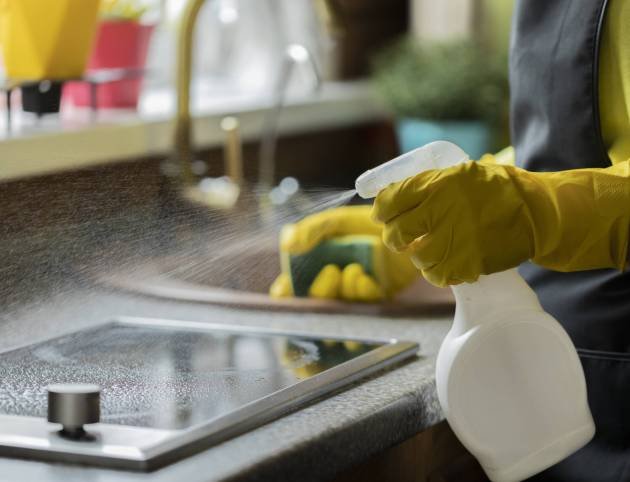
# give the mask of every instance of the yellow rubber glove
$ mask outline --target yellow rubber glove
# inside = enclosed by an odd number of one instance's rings
[[[630,160],[605,169],[583,169],[549,173],[528,172],[513,166],[471,162],[445,169],[428,171],[386,188],[377,197],[373,211],[374,219],[385,223],[384,243],[396,252],[409,254],[426,279],[437,286],[475,281],[482,274],[488,274],[514,267],[529,259],[546,268],[559,271],[573,271],[606,268],[623,269],[626,263],[630,221]]]
[[[378,241],[379,260],[376,260],[376,276],[373,277],[366,273],[360,264],[350,264],[342,269],[334,264],[329,264],[322,269],[310,286],[309,293],[311,297],[353,301],[374,302],[391,297],[418,279],[419,273],[407,256],[394,253],[387,249]],[[331,239],[352,235],[364,235],[382,237],[382,225],[371,220],[371,206],[352,206],[332,209],[309,216],[295,224],[286,226],[281,233],[280,250],[292,255],[299,255],[307,253],[321,243]],[[282,273],[271,286],[270,295],[277,298],[293,296],[291,281],[287,273]]]

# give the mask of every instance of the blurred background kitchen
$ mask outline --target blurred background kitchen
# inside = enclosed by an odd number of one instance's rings
[[[305,133],[324,136],[327,153],[291,154],[290,145],[277,150],[278,175],[305,173],[312,183],[347,183],[360,168],[354,161],[369,154],[372,164],[388,157],[397,144],[403,151],[436,138],[451,138],[475,157],[507,144],[506,113],[506,58],[511,0],[451,0],[442,2],[398,0],[216,0],[198,3],[198,18],[185,28],[193,29],[192,54],[191,104],[196,149],[207,149],[222,143],[220,116],[237,114],[246,147],[260,139],[262,133],[287,139],[288,145]],[[2,3],[3,104],[0,179],[8,179],[168,153],[172,143],[177,96],[179,37],[188,2],[181,0],[101,0],[20,1],[9,0]],[[244,159],[246,175],[257,171],[258,156],[248,152]],[[264,111],[286,103],[287,109],[277,120]],[[322,175],[327,162],[342,170],[337,176]]]
[[[0,37],[3,69],[0,126],[0,248],[9,261],[4,268],[5,279],[17,278],[3,287],[7,307],[25,298],[15,283],[30,285],[28,272],[47,290],[67,294],[67,280],[104,276],[118,286],[171,298],[226,302],[225,293],[215,295],[214,288],[228,289],[233,304],[260,307],[271,303],[308,304],[308,300],[270,300],[266,292],[280,269],[276,238],[282,225],[349,200],[348,191],[359,173],[399,154],[437,139],[452,140],[476,158],[508,145],[507,106],[507,53],[511,0],[207,0],[3,0],[1,7]],[[166,289],[175,280],[188,283],[184,291]]]
[[[253,308],[343,312],[420,311],[434,305],[453,305],[450,290],[437,290],[425,282],[425,293],[406,305],[398,300],[387,307],[304,299],[271,299],[268,290],[281,268],[276,239],[282,226],[321,210],[356,201],[349,190],[358,174],[403,152],[437,139],[453,140],[475,158],[508,146],[507,52],[512,1],[505,0],[184,0],[3,0],[0,4],[0,38],[3,69],[0,126],[0,254],[4,260],[0,294],[5,307],[0,316],[14,324],[18,310],[30,318],[42,309],[43,299],[56,300],[55,315],[63,318],[79,292],[96,297],[93,318],[112,316],[113,305],[98,298],[109,289],[180,300]]]
[[[365,466],[361,478],[340,480],[426,480],[438,464],[473,474],[474,461],[448,432],[436,400],[433,366],[438,345],[450,325],[454,303],[450,292],[424,283],[411,298],[372,304],[298,298],[273,299],[267,293],[281,268],[277,237],[282,226],[329,207],[353,201],[351,189],[358,174],[403,152],[437,139],[452,140],[475,158],[508,146],[507,51],[512,0],[4,0],[0,0],[0,300],[0,352],[105,322],[119,316],[154,317],[277,328],[352,337],[406,338],[421,343],[421,356],[400,369],[385,374],[300,414],[305,424],[291,418],[268,425],[262,439],[246,438],[203,455],[211,470],[206,480],[219,480],[224,474],[269,475],[268,480],[293,480],[307,472],[314,481],[331,477],[397,444],[409,444],[382,459],[381,469]],[[39,472],[37,467],[2,458],[2,473],[57,474],[51,480],[87,480],[87,470]],[[203,480],[192,458],[178,466],[182,473],[160,472],[164,480]],[[118,472],[106,477],[98,480],[124,480]],[[461,477],[461,471],[449,480],[484,480]]]

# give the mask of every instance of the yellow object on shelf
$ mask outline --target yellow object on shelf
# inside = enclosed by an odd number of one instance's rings
[[[0,0],[0,42],[2,46],[6,75],[13,79],[27,80],[72,78],[82,75],[86,65],[96,30],[98,16],[99,0]]]
[[[100,13],[102,18],[111,20],[113,19],[138,21],[148,11],[148,6],[143,4],[137,0],[101,0],[101,4]]]

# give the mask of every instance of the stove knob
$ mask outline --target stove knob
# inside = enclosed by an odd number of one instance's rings
[[[48,421],[52,423],[58,423],[62,425],[61,435],[73,439],[80,439],[85,437],[86,433],[83,427],[84,424],[98,423],[100,418],[100,386],[90,384],[52,384],[47,387],[48,395]]]

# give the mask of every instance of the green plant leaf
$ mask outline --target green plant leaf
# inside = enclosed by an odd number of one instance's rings
[[[414,40],[405,38],[380,52],[374,60],[374,82],[378,91],[396,115],[401,117],[424,118],[436,120],[484,120],[491,123],[499,122],[506,107],[508,96],[507,65],[506,60],[489,54],[472,41],[462,40],[446,42],[425,42],[421,44]]]

